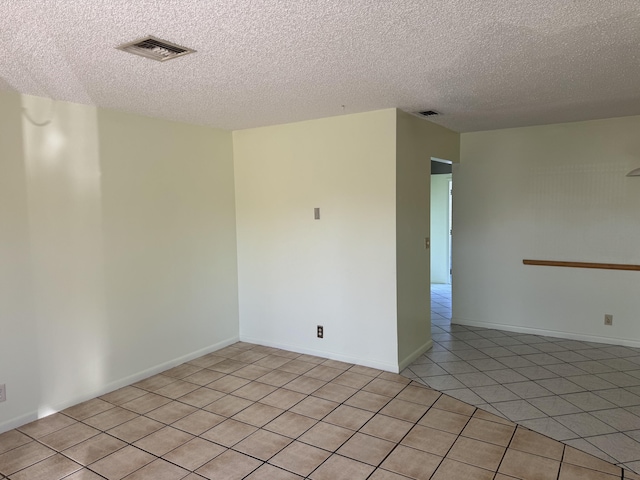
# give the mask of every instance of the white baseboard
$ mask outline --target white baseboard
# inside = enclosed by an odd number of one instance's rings
[[[570,332],[559,331],[528,327],[508,325],[490,322],[481,322],[458,318],[452,318],[451,323],[459,325],[483,328],[501,330],[512,332],[545,336],[575,340],[631,347],[640,348],[640,341],[633,340],[582,334]]]
[[[322,357],[347,363],[351,363],[377,369],[395,373],[399,373],[399,365],[395,364],[380,362],[373,360],[365,359],[322,350],[316,350],[289,344],[267,341],[261,339],[240,335],[240,340],[244,342],[292,351],[298,353],[312,355]]]
[[[100,388],[75,398],[70,399],[60,404],[48,407],[46,412],[34,411],[4,422],[0,426],[0,433],[8,431],[53,413],[58,412],[75,405],[118,389],[149,377],[199,357],[218,350],[239,341],[239,337],[233,337],[217,343],[182,356],[152,367],[137,373],[109,383]]]
[[[402,371],[417,359],[421,355],[432,347],[433,342],[430,338],[426,343],[421,346],[404,359],[399,362],[399,370]]]

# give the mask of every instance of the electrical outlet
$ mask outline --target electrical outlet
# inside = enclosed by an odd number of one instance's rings
[[[323,338],[323,326],[319,325],[317,327],[317,337],[319,338]]]
[[[613,315],[609,314],[605,314],[604,319],[604,325],[608,326],[612,326],[613,319]]]
[[[0,384],[0,402],[2,402],[6,401],[6,385],[4,384]]]

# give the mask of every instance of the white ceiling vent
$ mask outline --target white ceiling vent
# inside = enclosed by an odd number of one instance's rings
[[[147,37],[123,44],[116,48],[124,51],[162,62],[188,54],[196,51],[153,36],[147,36]]]

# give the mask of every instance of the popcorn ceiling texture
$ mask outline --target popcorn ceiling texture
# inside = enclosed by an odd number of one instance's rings
[[[215,0],[139,0],[37,0],[0,0],[0,88],[158,117],[228,129],[247,128],[394,107],[409,111],[434,109],[444,114],[433,120],[458,132],[640,114],[640,3],[636,0],[530,0],[526,1],[484,0],[368,0]],[[115,50],[114,46],[150,34],[196,49],[197,53],[162,64]]]

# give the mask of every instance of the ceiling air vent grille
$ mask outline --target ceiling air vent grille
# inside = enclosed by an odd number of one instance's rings
[[[150,36],[131,42],[125,43],[115,48],[131,53],[162,62],[194,52],[196,51],[152,36]]]
[[[428,111],[423,111],[417,112],[419,116],[427,117],[436,116],[440,113],[433,110],[426,110]]]

